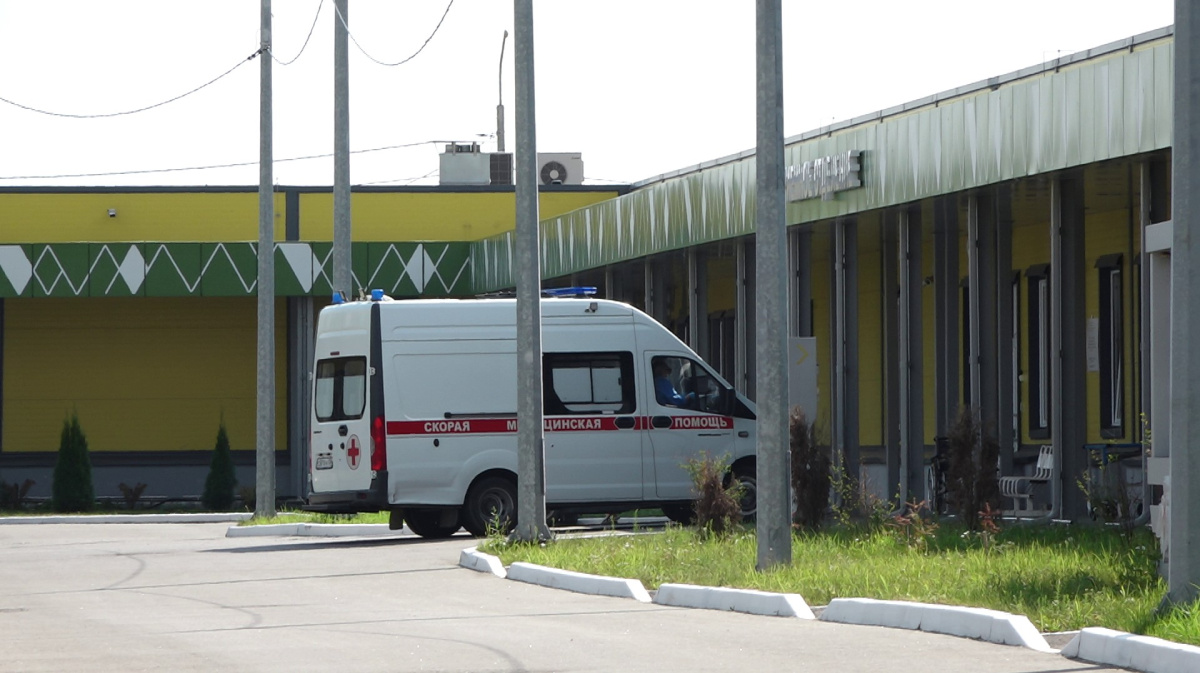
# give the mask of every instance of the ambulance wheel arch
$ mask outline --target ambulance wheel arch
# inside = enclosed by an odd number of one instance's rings
[[[480,475],[473,481],[467,492],[460,516],[460,522],[474,537],[485,537],[490,531],[506,534],[515,528],[517,516],[517,483],[515,474],[502,470],[493,470]]]

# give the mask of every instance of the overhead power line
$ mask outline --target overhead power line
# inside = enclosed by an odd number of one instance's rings
[[[11,176],[0,176],[0,181],[25,180],[58,179],[93,177],[101,177],[179,172],[258,166],[258,161],[241,162],[185,167],[146,169],[119,171],[66,174]],[[428,140],[418,142],[354,150],[350,154],[361,154],[398,149],[404,149],[448,142],[443,140]],[[333,152],[287,158],[275,159],[275,163],[282,163],[326,158],[333,157]]]
[[[302,46],[296,56],[286,62],[279,59],[274,55],[273,48],[271,51],[271,58],[277,63],[282,66],[288,66],[295,62],[304,52],[310,40],[314,30],[325,0],[321,0],[319,4],[312,23]]]
[[[191,95],[213,84],[227,76],[261,54],[261,49],[254,52],[220,75],[209,81],[187,92],[161,102],[131,110],[110,113],[92,114],[80,114],[64,113],[46,110],[23,104],[0,96],[0,101],[21,109],[40,114],[56,117],[78,119],[90,119],[109,118],[136,114],[169,104]]]
[[[335,5],[334,7],[337,18],[345,28],[350,39],[360,51],[370,60],[380,65],[390,67],[402,65],[410,61],[420,54],[438,32],[450,10],[454,3],[454,0],[450,0],[439,21],[431,33],[417,51],[403,60],[392,63],[382,61],[376,58],[366,51],[350,31],[345,19]]]

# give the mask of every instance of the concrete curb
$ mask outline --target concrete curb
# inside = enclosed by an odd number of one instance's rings
[[[459,565],[469,569],[481,572],[490,573],[503,579],[507,577],[507,572],[503,566],[499,558],[485,553],[479,552],[474,546],[464,550],[460,554]]]
[[[133,523],[218,523],[244,521],[252,517],[252,513],[164,513],[160,514],[74,515],[27,516],[13,517],[0,517],[0,525],[66,524]]]
[[[544,567],[532,564],[518,562],[511,564],[507,572],[508,579],[581,593],[627,598],[632,598],[641,602],[650,603],[651,598],[639,580],[613,578]]]
[[[822,613],[820,619],[824,621],[911,629],[977,639],[1000,644],[1024,646],[1032,650],[1055,653],[1027,617],[989,609],[936,605],[902,601],[889,601],[861,598],[841,598],[832,600]]]
[[[653,602],[657,604],[684,607],[742,612],[750,614],[815,619],[813,612],[802,597],[797,594],[772,593],[754,590],[748,590],[680,584],[662,584],[656,593]]]
[[[319,524],[298,522],[290,524],[275,524],[251,526],[233,526],[228,529],[225,537],[289,536],[329,537],[358,537],[399,535],[400,531],[390,530],[387,524]]]
[[[1193,673],[1200,670],[1200,647],[1181,644],[1147,636],[1142,636],[1104,628],[1091,627],[1082,629],[1061,651],[1062,656],[1100,664],[1132,669],[1149,673]]]

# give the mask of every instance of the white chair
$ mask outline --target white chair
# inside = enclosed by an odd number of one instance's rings
[[[1018,516],[1024,513],[1033,513],[1032,500],[1033,483],[1046,483],[1051,479],[1054,463],[1054,454],[1052,445],[1041,445],[1034,473],[1030,475],[1001,477],[999,481],[1000,490],[1003,497],[1011,498],[1014,503],[1013,515]]]

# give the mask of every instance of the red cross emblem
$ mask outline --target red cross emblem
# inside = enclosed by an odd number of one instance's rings
[[[359,467],[361,451],[359,440],[356,435],[351,435],[348,441],[348,445],[346,453],[348,466],[353,470]]]

